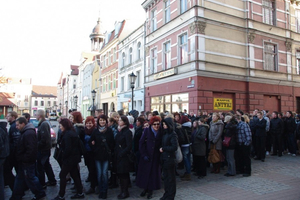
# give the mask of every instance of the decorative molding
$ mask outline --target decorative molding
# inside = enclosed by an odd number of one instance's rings
[[[286,41],[285,44],[286,45],[286,49],[287,51],[291,51],[292,50],[291,46],[292,48],[292,42],[288,41]]]
[[[248,36],[248,41],[249,43],[253,43],[253,42],[255,38],[255,33],[249,33]]]
[[[205,34],[206,22],[202,21],[197,21],[193,22],[191,25],[190,23],[190,27],[189,27],[192,34],[198,33],[203,34]]]

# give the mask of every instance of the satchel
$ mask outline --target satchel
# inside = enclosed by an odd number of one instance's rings
[[[231,139],[231,137],[226,137],[225,135],[223,142],[223,146],[225,147],[229,147]]]
[[[209,154],[208,158],[208,162],[211,163],[216,163],[220,162],[220,156],[217,150],[216,149],[216,145],[214,144],[212,144]]]
[[[54,154],[53,155],[54,159],[56,159],[59,163],[61,160],[62,156],[62,152],[61,148],[59,148],[56,144]]]
[[[176,162],[177,164],[181,162],[183,159],[183,157],[180,146],[178,143],[178,147],[176,151],[175,152]]]

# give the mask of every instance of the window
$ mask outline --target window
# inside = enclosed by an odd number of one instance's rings
[[[35,99],[34,106],[38,106],[38,101],[36,100]]]
[[[263,17],[263,22],[271,25],[275,25],[276,20],[275,13],[275,2],[270,0],[264,0],[262,1]]]
[[[164,44],[164,58],[163,56],[164,62],[164,69],[169,69],[171,66],[171,47],[170,42],[168,42]]]
[[[152,32],[156,30],[157,28],[157,17],[156,19],[157,15],[156,17],[157,13],[156,9],[152,11],[151,14],[151,22]]]
[[[130,90],[131,88],[130,75],[129,73],[128,77],[127,81],[128,79],[127,84],[128,85],[127,90]]]
[[[106,90],[106,77],[103,78],[102,91],[105,92]]]
[[[132,48],[130,48],[129,51],[129,64],[132,64]]]
[[[111,88],[112,86],[112,74],[111,74],[107,77],[109,78],[108,89],[109,90],[113,89]]]
[[[156,49],[152,49],[151,52],[151,65],[150,74],[156,73],[157,71],[157,49],[155,48]]]
[[[124,51],[122,54],[122,67],[126,66],[125,65],[125,61],[126,57]]]
[[[187,11],[187,0],[180,0],[180,14],[185,13],[183,12]]]
[[[116,73],[114,73],[113,76],[113,88],[111,89],[115,89],[116,87],[116,80],[117,82],[116,77]]]
[[[158,112],[162,112],[169,111],[169,113],[179,112],[183,112],[184,109],[189,110],[189,97],[188,93],[183,93],[179,94],[175,94],[162,96],[151,97],[151,111],[157,110]]]
[[[137,59],[139,60],[141,57],[141,44],[142,43],[138,42],[137,47]]]
[[[57,102],[55,100],[53,103],[54,106],[57,106]]]
[[[179,64],[183,64],[183,63],[187,62],[188,56],[188,47],[187,38],[187,34],[183,34],[185,35],[181,35],[179,38],[180,42],[179,40],[179,60],[180,58]]]
[[[50,107],[51,105],[51,101],[47,101],[47,106]]]
[[[113,51],[113,62],[116,62],[116,48],[114,48]]]
[[[28,102],[28,95],[25,95],[25,97],[24,101],[27,102]]]
[[[106,55],[104,55],[103,58],[103,68],[107,67],[106,66]]]
[[[265,43],[264,46],[264,55],[265,53],[264,62],[264,69],[266,70],[277,71],[277,50],[276,45],[269,43]]]
[[[112,65],[111,64],[111,52],[109,50],[108,55],[108,66]]]
[[[136,79],[136,88],[139,88],[140,86],[140,77],[141,79],[140,75],[140,71],[137,71],[136,74],[137,78]]]
[[[44,101],[39,102],[41,103],[41,106],[44,106]]]
[[[170,20],[170,0],[166,0],[165,3],[165,23],[168,23]]]
[[[295,73],[300,74],[300,51],[296,51],[297,67],[296,71],[297,69],[297,72]]]
[[[121,85],[120,83],[121,88],[121,92],[125,91],[124,90],[124,77],[121,77]]]
[[[296,20],[296,24],[295,22],[296,28],[296,30],[299,34],[300,32],[300,10],[295,10]]]

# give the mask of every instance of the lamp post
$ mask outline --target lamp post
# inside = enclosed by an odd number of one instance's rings
[[[78,97],[76,94],[73,98],[74,100],[75,107],[74,111],[77,111],[77,107]]]
[[[130,74],[130,81],[132,92],[132,111],[133,109],[134,98],[133,91],[135,86],[135,82],[137,77],[133,72]]]
[[[66,116],[68,116],[68,101],[65,101],[66,111]]]
[[[94,102],[95,100],[96,92],[94,89],[92,92],[91,90],[93,103],[92,108],[92,116],[94,116],[95,112]]]
[[[61,105],[62,106],[61,102],[59,105],[60,107],[60,113],[62,113],[61,109],[62,109]]]

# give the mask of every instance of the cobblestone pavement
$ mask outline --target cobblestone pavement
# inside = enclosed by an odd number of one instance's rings
[[[273,156],[268,156],[264,162],[252,160],[252,177],[244,177],[241,175],[237,175],[233,177],[225,177],[226,170],[221,170],[221,174],[210,174],[208,169],[207,177],[201,180],[194,176],[193,176],[191,181],[181,181],[179,177],[177,177],[177,188],[176,199],[181,200],[192,200],[196,199],[207,200],[229,200],[241,199],[246,200],[250,199],[265,200],[263,199],[272,200],[276,199],[293,200],[300,200],[300,156],[294,157],[290,155],[285,155],[281,157]],[[147,199],[139,196],[142,189],[135,186],[133,181],[133,186],[129,189],[130,195],[130,199]],[[46,188],[47,198],[49,200],[55,197],[58,193],[59,185]],[[87,169],[81,161],[81,176],[84,187],[87,191],[89,184],[84,181],[87,176]],[[120,191],[119,188],[108,190],[108,199],[116,199]],[[51,161],[57,180],[60,169],[56,161],[51,157]],[[72,193],[70,189],[73,185],[68,182],[65,197],[69,200]],[[160,198],[163,194],[163,188],[157,191],[154,191],[153,198],[155,200]],[[5,198],[8,199],[12,195],[10,190],[7,186],[5,189]],[[33,196],[31,192],[27,191],[23,200],[30,200]],[[98,199],[98,195],[94,194],[92,195],[86,195],[85,199]],[[184,170],[178,171],[182,174]],[[133,175],[131,180],[134,180]]]

